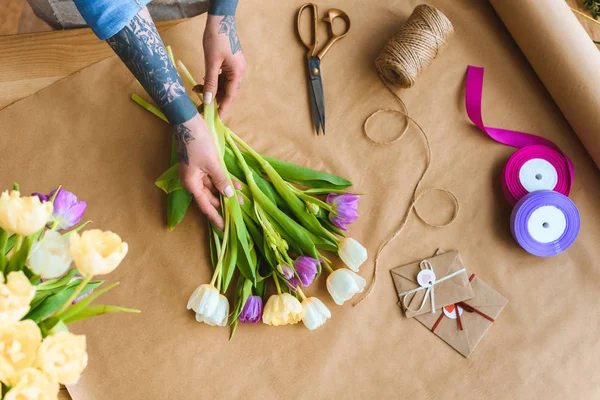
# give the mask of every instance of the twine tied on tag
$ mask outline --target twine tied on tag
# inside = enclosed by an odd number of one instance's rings
[[[421,269],[419,276],[421,276],[424,271],[432,271],[431,278],[427,281],[423,281],[418,278],[419,283],[421,286],[417,288],[397,294],[402,299],[402,303],[407,310],[415,312],[421,311],[425,305],[428,298],[431,298],[431,313],[435,313],[436,309],[435,304],[435,295],[434,286],[439,283],[452,278],[460,274],[466,272],[465,267],[439,279],[438,280],[433,272],[433,268],[428,260],[422,260],[419,265]],[[423,299],[419,308],[415,310],[410,308],[406,303],[407,295],[419,292],[419,291],[424,290],[426,291],[423,297]]]
[[[365,121],[363,127],[363,133],[368,140],[379,145],[389,145],[398,141],[403,137],[411,122],[417,127],[425,142],[427,153],[427,157],[425,167],[414,189],[411,202],[398,228],[379,248],[376,254],[371,282],[366,292],[353,306],[357,305],[368,297],[375,286],[380,255],[387,245],[399,236],[406,224],[413,209],[418,218],[428,226],[437,227],[445,227],[453,223],[459,214],[460,204],[456,196],[447,189],[437,188],[431,188],[418,193],[421,184],[429,168],[432,159],[431,148],[428,137],[424,130],[416,120],[409,116],[406,105],[390,85],[395,85],[405,88],[413,86],[417,78],[421,73],[434,59],[453,33],[452,24],[440,10],[425,4],[416,7],[407,21],[397,34],[389,40],[375,62],[379,77],[386,88],[397,100],[401,104],[401,109],[380,109],[373,112]],[[438,224],[427,221],[419,212],[416,206],[418,201],[424,196],[434,190],[448,195],[453,201],[455,210],[449,221],[442,224]],[[398,136],[388,142],[375,139],[369,134],[368,125],[372,118],[383,113],[391,113],[403,115],[406,121],[402,130]]]

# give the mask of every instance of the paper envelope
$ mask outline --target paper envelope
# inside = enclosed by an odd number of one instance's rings
[[[465,271],[434,285],[435,309],[439,308],[472,298],[474,294],[468,279],[467,271]],[[417,276],[421,270],[420,264],[421,260],[409,264],[395,268],[390,271],[398,294],[406,292],[420,287],[417,280]],[[441,279],[464,268],[462,259],[458,251],[451,251],[427,259],[432,267],[437,280]],[[431,314],[431,299],[429,295],[420,311],[413,311],[420,308],[427,290],[420,290],[413,294],[408,294],[404,302],[400,297],[399,304],[404,310],[407,318],[409,318],[426,313]]]
[[[462,302],[476,310],[469,312],[466,307],[450,305],[438,310],[433,314],[429,313],[420,315],[415,318],[465,357],[469,356],[494,322],[487,318],[495,320],[509,301],[475,275],[469,273],[469,277],[472,278],[471,283],[475,296],[471,299]],[[459,309],[461,330],[456,316],[457,306]]]

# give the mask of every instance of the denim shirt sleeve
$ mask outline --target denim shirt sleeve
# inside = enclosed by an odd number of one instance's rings
[[[101,40],[105,40],[113,36],[117,33],[142,9],[152,0],[73,0],[76,6],[86,22],[94,32]]]

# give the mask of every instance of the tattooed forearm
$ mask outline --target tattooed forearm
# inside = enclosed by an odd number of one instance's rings
[[[213,15],[226,16],[231,16],[235,15],[236,7],[237,9],[238,0],[211,0],[211,6],[210,4],[209,14]]]
[[[188,165],[189,161],[187,148],[187,144],[194,139],[189,128],[184,124],[180,124],[175,127],[174,131],[177,150],[178,160],[181,163]]]
[[[189,98],[182,82],[175,68],[170,61],[164,46],[147,9],[142,9],[121,31],[106,41],[113,49],[164,113],[171,124],[175,126],[187,121],[197,114],[197,110]]]
[[[237,33],[235,21],[235,16],[224,16],[220,23],[219,31],[218,34],[225,34],[229,39],[232,55],[242,50],[240,41]]]

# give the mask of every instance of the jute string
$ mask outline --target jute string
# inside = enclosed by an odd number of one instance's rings
[[[425,167],[413,190],[412,200],[399,226],[393,234],[383,242],[376,253],[372,277],[367,290],[361,298],[352,305],[356,306],[367,298],[375,287],[380,257],[384,249],[400,235],[408,221],[410,215],[413,210],[418,218],[428,226],[437,227],[445,227],[453,223],[459,215],[460,205],[456,196],[448,190],[440,188],[432,188],[419,192],[420,187],[430,166],[432,158],[430,142],[426,133],[419,123],[409,116],[407,108],[404,102],[394,90],[391,85],[395,85],[406,88],[413,86],[423,69],[430,64],[438,53],[446,44],[453,31],[452,25],[442,12],[428,5],[419,5],[415,9],[401,30],[391,38],[377,58],[375,63],[382,83],[401,105],[401,109],[380,109],[373,112],[365,121],[363,127],[363,132],[366,138],[377,145],[388,145],[399,141],[407,130],[411,122],[417,127],[425,142],[427,155]],[[427,221],[419,212],[416,205],[421,198],[434,191],[445,193],[453,200],[455,210],[450,220],[442,224],[438,224]],[[377,140],[370,136],[368,128],[370,120],[381,113],[393,113],[401,115],[407,120],[400,134],[393,139],[388,141]]]

